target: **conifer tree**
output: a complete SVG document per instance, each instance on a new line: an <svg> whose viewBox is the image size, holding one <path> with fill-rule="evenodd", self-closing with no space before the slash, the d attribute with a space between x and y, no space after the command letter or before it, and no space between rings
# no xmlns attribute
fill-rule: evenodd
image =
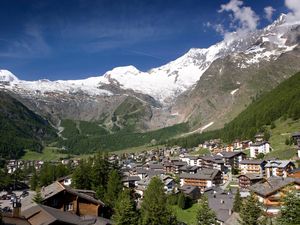
<svg viewBox="0 0 300 225"><path fill-rule="evenodd" d="M43 200L43 198L41 194L40 190L38 190L33 198L33 201L38 204L41 204Z"/></svg>
<svg viewBox="0 0 300 225"><path fill-rule="evenodd" d="M233 205L233 211L236 212L240 212L240 209L242 204L242 200L239 189L238 189L236 193Z"/></svg>
<svg viewBox="0 0 300 225"><path fill-rule="evenodd" d="M113 220L115 225L137 225L138 223L138 214L136 210L135 202L132 199L130 195L130 191L127 189L120 194L118 199L115 205L114 212L112 219Z"/></svg>
<svg viewBox="0 0 300 225"><path fill-rule="evenodd" d="M119 194L122 192L122 187L121 177L118 172L117 170L112 170L109 175L107 187L107 190L104 197L105 203L112 208L114 208L116 202Z"/></svg>
<svg viewBox="0 0 300 225"><path fill-rule="evenodd" d="M166 195L164 192L164 186L162 182L159 178L155 177L153 177L150 182L145 192L144 193L144 197L143 201L141 205L141 219L140 224L143 225L167 225L171 224L171 221L172 217L167 207Z"/></svg>
<svg viewBox="0 0 300 225"><path fill-rule="evenodd" d="M182 209L185 209L186 207L186 199L183 193L180 193L178 197L178 201L177 205Z"/></svg>
<svg viewBox="0 0 300 225"><path fill-rule="evenodd" d="M239 221L241 225L259 225L260 223L259 219L262 215L262 211L260 207L259 203L257 199L252 192L251 195L244 200L242 206L240 210L240 216L241 220Z"/></svg>
<svg viewBox="0 0 300 225"><path fill-rule="evenodd" d="M30 186L31 190L36 190L38 186L38 176L35 169L34 170L33 174L30 180Z"/></svg>
<svg viewBox="0 0 300 225"><path fill-rule="evenodd" d="M197 219L196 224L199 225L213 225L217 224L216 220L216 216L214 211L213 210L209 208L208 201L207 197L205 196L204 195L201 199L199 204L199 208L197 214Z"/></svg>
<svg viewBox="0 0 300 225"><path fill-rule="evenodd" d="M283 206L281 210L281 214L278 220L278 224L283 225L296 225L300 224L300 197L296 194L294 192L290 192L284 199Z"/></svg>

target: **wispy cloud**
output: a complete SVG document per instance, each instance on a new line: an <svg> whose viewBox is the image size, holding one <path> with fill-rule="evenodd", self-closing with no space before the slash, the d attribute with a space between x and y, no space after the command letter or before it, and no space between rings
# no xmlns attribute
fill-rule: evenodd
<svg viewBox="0 0 300 225"><path fill-rule="evenodd" d="M300 1L298 0L285 0L285 4L288 9L292 11L287 14L287 20L288 22L292 22L299 21L300 19Z"/></svg>
<svg viewBox="0 0 300 225"><path fill-rule="evenodd" d="M271 22L272 20L273 14L276 10L271 6L268 6L264 8L265 16L266 19Z"/></svg>
<svg viewBox="0 0 300 225"><path fill-rule="evenodd" d="M230 13L230 28L234 30L234 32L228 30L224 30L224 28L220 29L221 27L222 26L217 27L217 31L224 35L225 40L230 41L235 36L237 36L242 37L246 35L251 31L252 31L256 30L259 20L259 16L253 11L251 7L247 6L244 6L244 5L243 1L237 0L229 0L231 1L226 4L222 4L220 9L218 11L219 13L228 12Z"/></svg>
<svg viewBox="0 0 300 225"><path fill-rule="evenodd" d="M39 57L48 55L51 51L50 47L45 40L41 31L36 25L28 24L26 24L22 33L23 34L14 39L6 39L4 38L0 39L0 43L5 43L2 47L0 53L0 57L17 58L22 58Z"/></svg>

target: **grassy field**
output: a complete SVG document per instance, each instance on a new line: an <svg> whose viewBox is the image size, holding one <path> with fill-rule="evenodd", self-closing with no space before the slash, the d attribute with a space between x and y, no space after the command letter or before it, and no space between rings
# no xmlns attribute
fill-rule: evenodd
<svg viewBox="0 0 300 225"><path fill-rule="evenodd" d="M276 157L280 159L288 159L292 158L296 155L297 151L294 146L286 145L285 142L287 138L290 138L292 133L298 131L300 131L300 120L292 121L294 120L289 119L284 121L283 120L279 120L275 122L276 127L273 129L271 129L271 136L269 140L270 144L273 149L274 150L265 157L268 158L272 158Z"/></svg>
<svg viewBox="0 0 300 225"><path fill-rule="evenodd" d="M62 158L65 158L69 155L65 154L62 154L57 152L58 148L52 147L47 147L42 151L44 152L40 153L32 151L26 151L25 155L21 158L24 160L40 160L47 161L54 160L58 160Z"/></svg>
<svg viewBox="0 0 300 225"><path fill-rule="evenodd" d="M193 204L193 206L189 208L184 210L178 207L177 205L171 206L170 207L172 211L176 216L178 220L185 223L189 225L196 225L196 217L198 208L198 204Z"/></svg>

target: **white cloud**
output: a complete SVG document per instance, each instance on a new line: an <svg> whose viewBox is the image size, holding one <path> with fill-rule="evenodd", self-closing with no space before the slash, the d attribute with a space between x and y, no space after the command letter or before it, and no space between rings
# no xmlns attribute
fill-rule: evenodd
<svg viewBox="0 0 300 225"><path fill-rule="evenodd" d="M259 18L259 16L253 11L251 7L245 6L244 5L243 1L239 0L229 0L231 1L226 4L222 4L220 10L218 10L219 13L226 12L230 12L231 14L229 16L230 20L230 26L229 26L231 30L234 30L234 32L228 31L230 30L225 30L223 26L221 26L215 27L216 31L223 35L226 42L227 41L231 41L233 38L238 37L243 37L249 33L250 32L256 30L258 24Z"/></svg>
<svg viewBox="0 0 300 225"><path fill-rule="evenodd" d="M287 21L290 22L300 21L300 1L298 0L285 0L285 4L287 8L291 10L291 12L287 14Z"/></svg>
<svg viewBox="0 0 300 225"><path fill-rule="evenodd" d="M243 6L243 2L239 0L231 0L229 3L221 5L221 9L217 12L225 12L223 11L232 12L233 14L233 22L237 22L239 25L240 29L254 30L256 29L259 19L259 18L256 14L251 8L252 7Z"/></svg>
<svg viewBox="0 0 300 225"><path fill-rule="evenodd" d="M266 19L271 22L272 20L273 13L276 11L272 6L268 6L264 8L265 16Z"/></svg>

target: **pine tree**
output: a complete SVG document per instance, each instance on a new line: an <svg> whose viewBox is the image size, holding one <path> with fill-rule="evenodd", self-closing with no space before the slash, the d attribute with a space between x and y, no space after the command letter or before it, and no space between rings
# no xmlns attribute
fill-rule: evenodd
<svg viewBox="0 0 300 225"><path fill-rule="evenodd" d="M34 170L33 174L30 180L30 186L31 190L36 190L38 186L38 176L36 172L36 170Z"/></svg>
<svg viewBox="0 0 300 225"><path fill-rule="evenodd" d="M236 212L240 212L241 207L242 203L242 200L239 189L238 189L236 193L233 205L233 211Z"/></svg>
<svg viewBox="0 0 300 225"><path fill-rule="evenodd" d="M164 192L164 185L160 179L156 177L153 177L150 182L145 192L144 193L144 197L143 201L141 205L141 225L167 225L171 224L170 220L171 220L172 215L171 217L169 210L167 208L166 194Z"/></svg>
<svg viewBox="0 0 300 225"><path fill-rule="evenodd" d="M109 206L109 207L114 208L116 202L119 194L122 192L122 187L121 177L118 172L117 170L112 170L109 175L107 187L107 190L104 196L105 203Z"/></svg>
<svg viewBox="0 0 300 225"><path fill-rule="evenodd" d="M135 203L132 199L130 195L130 191L128 190L124 190L119 196L118 201L116 202L114 210L115 212L112 218L112 221L113 219L115 225L137 225L138 223L138 214L136 210Z"/></svg>
<svg viewBox="0 0 300 225"><path fill-rule="evenodd" d="M183 193L180 193L178 197L178 200L177 205L180 207L178 208L185 209L186 207L186 199Z"/></svg>
<svg viewBox="0 0 300 225"><path fill-rule="evenodd" d="M209 208L208 201L207 197L203 196L200 201L199 206L199 208L197 214L197 219L196 224L199 225L208 225L217 224L216 220L216 216L214 211L213 210Z"/></svg>
<svg viewBox="0 0 300 225"><path fill-rule="evenodd" d="M43 200L43 198L41 194L40 190L38 190L33 198L33 201L38 204L41 204Z"/></svg>
<svg viewBox="0 0 300 225"><path fill-rule="evenodd" d="M297 194L292 192L293 193L289 193L284 199L283 206L281 210L281 214L278 220L278 224L283 225L296 225L300 224L300 198Z"/></svg>
<svg viewBox="0 0 300 225"><path fill-rule="evenodd" d="M78 189L91 189L91 172L92 168L91 163L90 163L86 161L81 161L83 162L80 162L79 166L77 166L73 173L72 178L72 185Z"/></svg>
<svg viewBox="0 0 300 225"><path fill-rule="evenodd" d="M259 225L259 219L262 215L262 211L258 201L252 192L251 195L245 199L240 210L240 214L241 220L239 221L241 225Z"/></svg>

